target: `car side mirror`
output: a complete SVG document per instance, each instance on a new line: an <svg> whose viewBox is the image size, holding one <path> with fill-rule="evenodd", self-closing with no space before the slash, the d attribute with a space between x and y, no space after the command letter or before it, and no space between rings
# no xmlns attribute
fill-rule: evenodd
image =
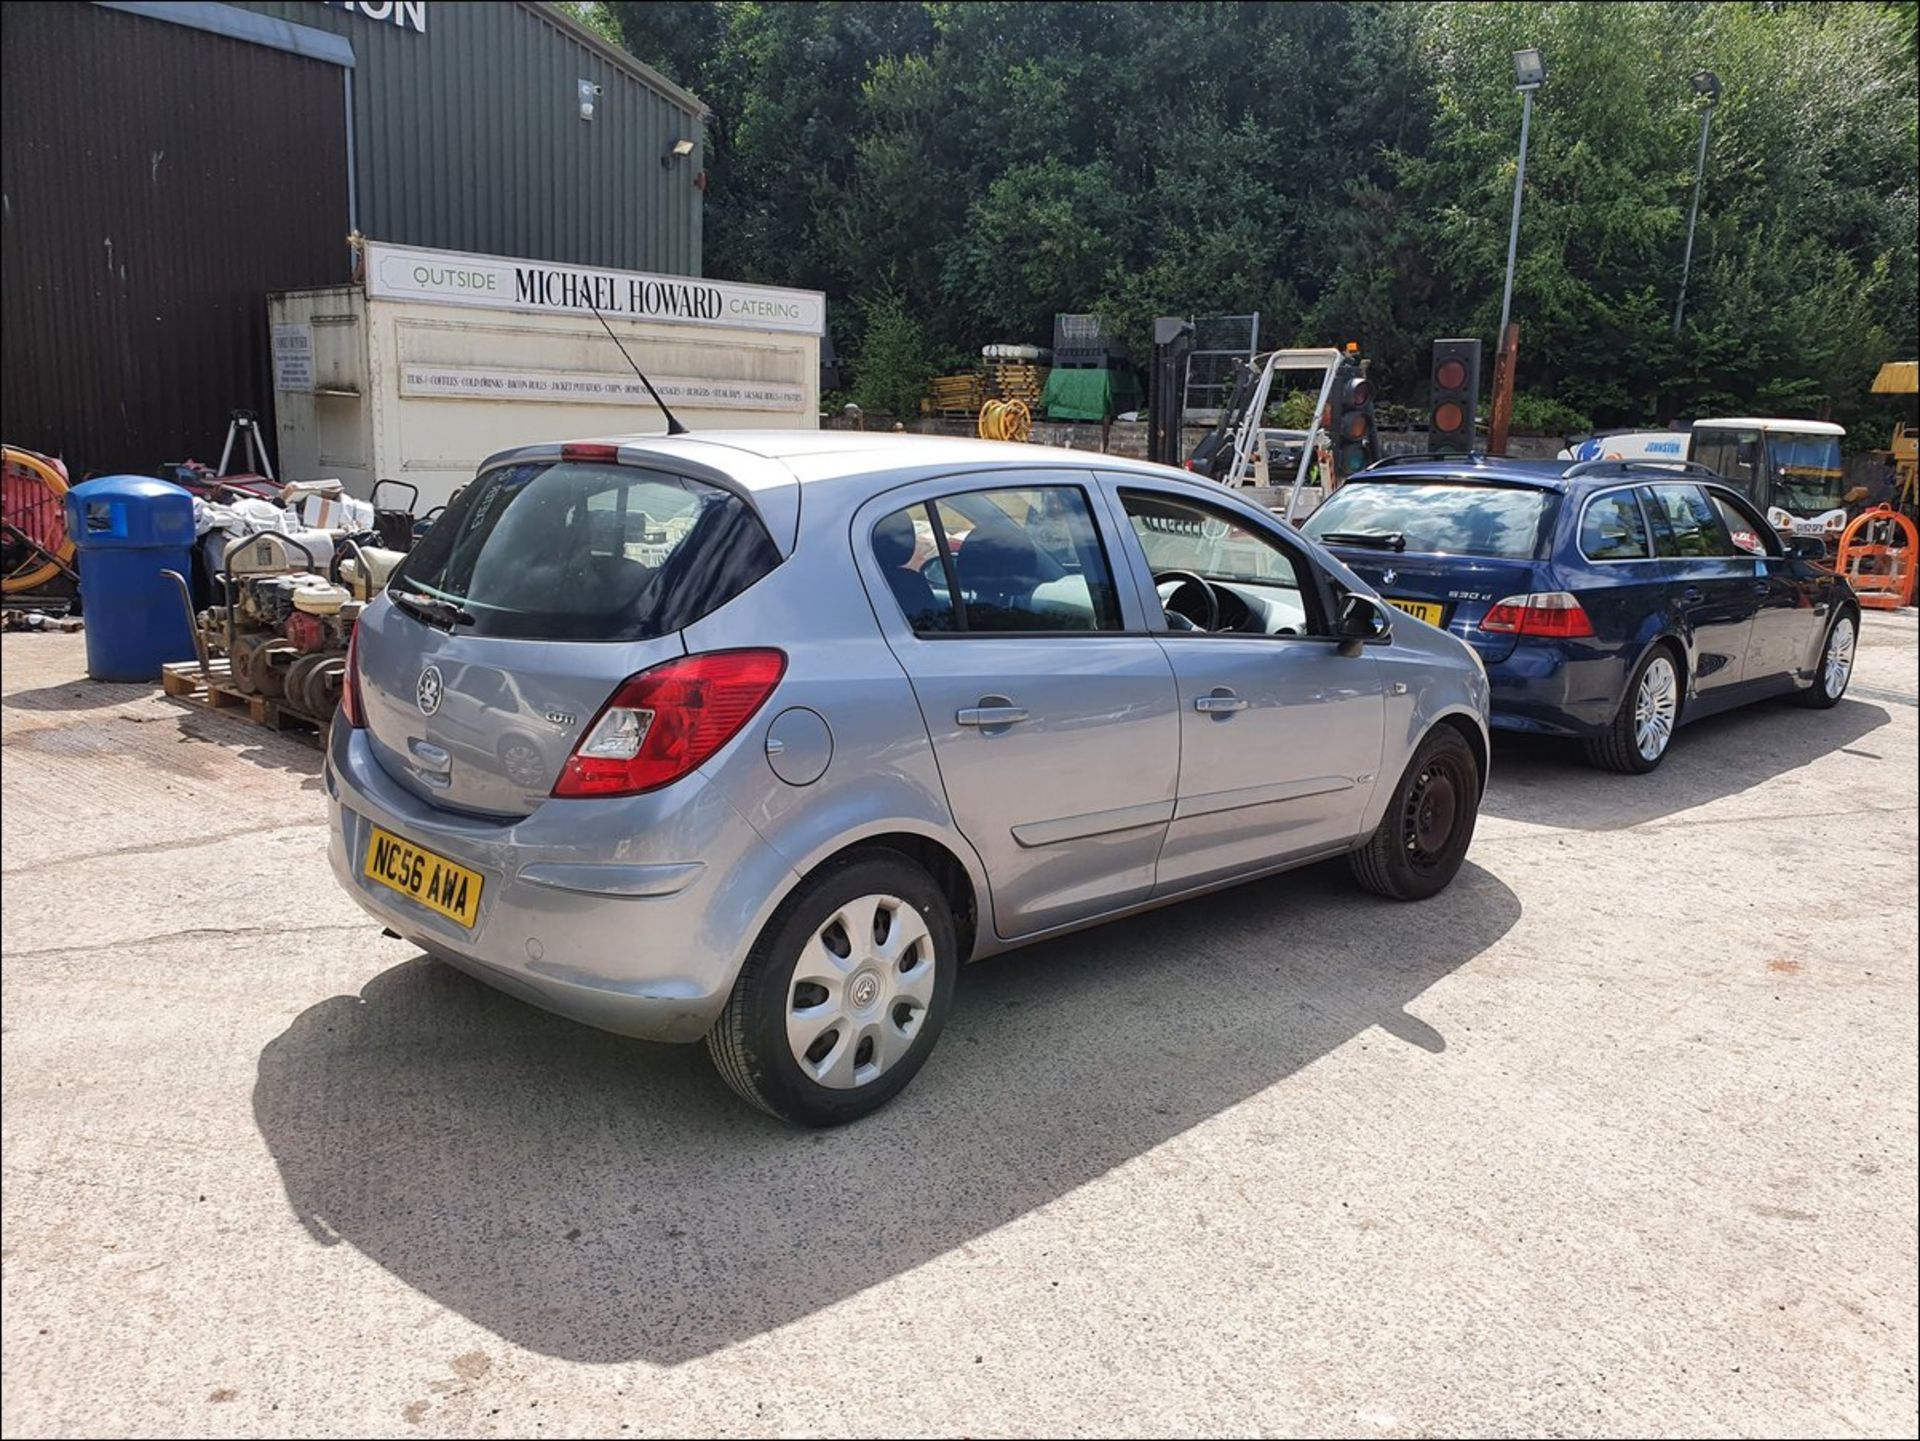
<svg viewBox="0 0 1920 1441"><path fill-rule="evenodd" d="M1814 535L1790 534L1781 536L1784 552L1790 558L1814 561L1828 560L1828 547L1825 537Z"/></svg>
<svg viewBox="0 0 1920 1441"><path fill-rule="evenodd" d="M1334 633L1340 642L1339 651L1342 655L1357 656L1365 643L1388 641L1391 636L1393 622L1388 606L1372 597L1357 593L1349 593L1342 602Z"/></svg>

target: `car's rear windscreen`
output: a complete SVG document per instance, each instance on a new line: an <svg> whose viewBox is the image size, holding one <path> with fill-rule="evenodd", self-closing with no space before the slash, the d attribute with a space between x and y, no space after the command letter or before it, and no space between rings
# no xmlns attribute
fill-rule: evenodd
<svg viewBox="0 0 1920 1441"><path fill-rule="evenodd" d="M751 504L729 490L684 476L616 464L533 461L488 470L460 492L395 573L389 589L420 594L465 610L460 625L471 634L511 638L616 641L654 638L686 627L739 594L776 567L781 558Z"/></svg>
<svg viewBox="0 0 1920 1441"><path fill-rule="evenodd" d="M1534 555L1549 494L1534 488L1440 481L1370 481L1355 479L1341 488L1314 511L1302 528L1306 534L1337 546L1347 537L1363 537L1383 542L1396 537L1388 548L1418 553L1452 554L1524 560Z"/></svg>

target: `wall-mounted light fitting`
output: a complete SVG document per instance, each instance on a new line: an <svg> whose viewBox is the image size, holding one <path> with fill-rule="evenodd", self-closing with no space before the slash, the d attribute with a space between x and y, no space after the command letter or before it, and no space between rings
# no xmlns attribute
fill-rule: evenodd
<svg viewBox="0 0 1920 1441"><path fill-rule="evenodd" d="M670 168L675 159L683 159L691 155L697 142L689 138L674 138L661 155L661 164L663 169Z"/></svg>
<svg viewBox="0 0 1920 1441"><path fill-rule="evenodd" d="M591 121L594 117L596 109L596 102L603 92L602 86L582 78L578 80L578 94L579 116L582 121Z"/></svg>

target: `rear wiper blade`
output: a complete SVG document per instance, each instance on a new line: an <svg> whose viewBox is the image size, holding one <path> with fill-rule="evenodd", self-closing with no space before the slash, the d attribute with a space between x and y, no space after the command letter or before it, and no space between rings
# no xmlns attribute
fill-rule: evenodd
<svg viewBox="0 0 1920 1441"><path fill-rule="evenodd" d="M409 591L395 589L390 591L396 603L424 622L449 630L458 625L473 625L476 617L456 603L440 598Z"/></svg>
<svg viewBox="0 0 1920 1441"><path fill-rule="evenodd" d="M1317 537L1323 543L1349 545L1402 552L1407 547L1404 533L1396 531L1383 533L1325 532Z"/></svg>

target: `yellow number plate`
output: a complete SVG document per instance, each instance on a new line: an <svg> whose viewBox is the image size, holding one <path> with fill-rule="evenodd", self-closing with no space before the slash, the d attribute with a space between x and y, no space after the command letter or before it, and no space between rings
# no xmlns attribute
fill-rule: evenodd
<svg viewBox="0 0 1920 1441"><path fill-rule="evenodd" d="M1419 619L1437 627L1441 626L1444 610L1442 606L1435 603L1388 597L1390 604Z"/></svg>
<svg viewBox="0 0 1920 1441"><path fill-rule="evenodd" d="M376 827L371 829L362 872L372 880L470 928L477 916L483 884L481 875Z"/></svg>

